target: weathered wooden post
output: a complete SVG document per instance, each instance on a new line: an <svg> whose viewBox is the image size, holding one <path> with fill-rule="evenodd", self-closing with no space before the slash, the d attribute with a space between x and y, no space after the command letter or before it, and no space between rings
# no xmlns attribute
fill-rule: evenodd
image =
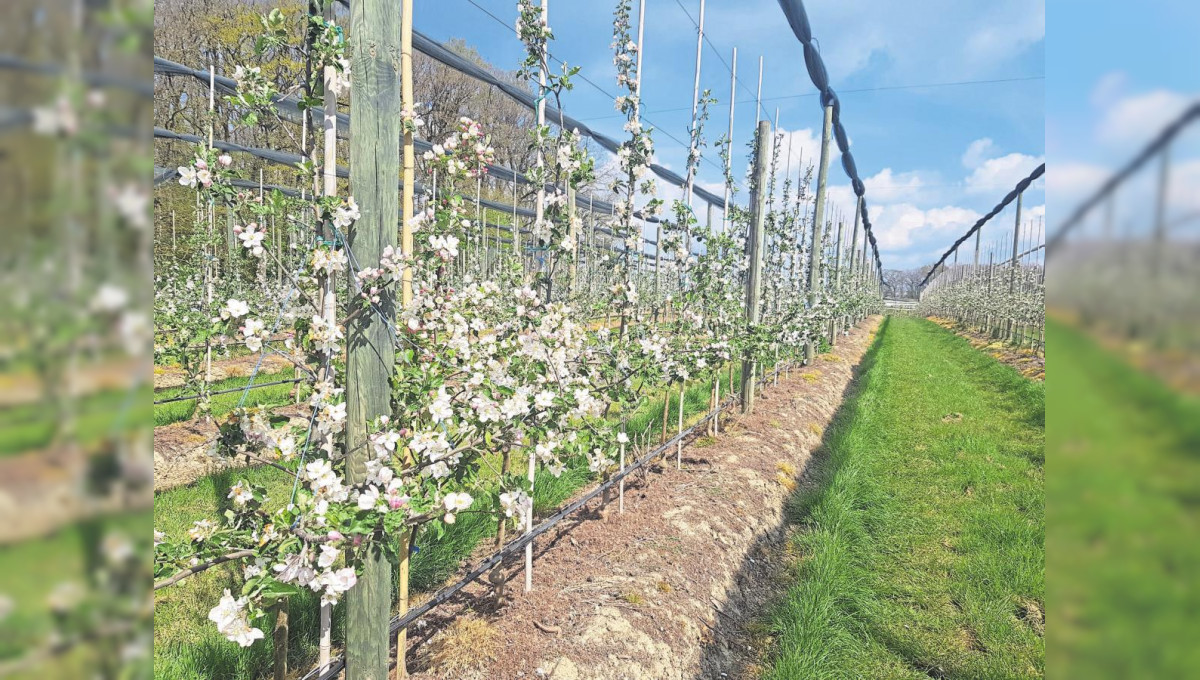
<svg viewBox="0 0 1200 680"><path fill-rule="evenodd" d="M272 633L273 649L273 680L286 680L288 673L288 665L287 661L288 653L289 617L289 603L287 598L282 598L274 606L276 618Z"/></svg>
<svg viewBox="0 0 1200 680"><path fill-rule="evenodd" d="M1015 209L1015 216L1012 252L1012 258L1010 263L1009 290L1010 299L1015 293L1018 269L1019 242L1023 192L1017 194ZM1005 340L1011 342L1016 332L1016 321L1015 316L1005 320Z"/></svg>
<svg viewBox="0 0 1200 680"><path fill-rule="evenodd" d="M858 235L861 217L862 197L856 197L854 223L852 233L852 237L849 245L848 270L848 280L851 288L856 288L856 264L858 249ZM857 323L857 318L850 319L849 317L845 319L845 329L848 331L852 323Z"/></svg>
<svg viewBox="0 0 1200 680"><path fill-rule="evenodd" d="M833 264L834 268L832 280L832 286L834 291L840 290L841 274L841 264L843 233L843 229L844 225L840 215L837 224L837 235L834 247L835 251ZM832 318L829 325L829 340L831 348L836 345L836 336L841 324L841 318Z"/></svg>
<svg viewBox="0 0 1200 680"><path fill-rule="evenodd" d="M824 215L828 169L830 158L830 140L832 132L832 119L833 109L832 102L825 102L821 148L818 170L818 178L813 217L813 237L810 252L809 285L809 307L815 307L819 298L819 289L821 282L821 252L822 248ZM805 344L805 361L811 364L816 354L816 339L812 338Z"/></svg>
<svg viewBox="0 0 1200 680"><path fill-rule="evenodd" d="M770 121L759 120L756 133L756 151L753 172L754 181L751 190L752 219L746 246L749 260L745 295L747 327L758 325L762 269L762 248L765 238L766 184L772 141ZM754 386L755 360L749 352L743 360L741 378L742 413L751 413L754 403Z"/></svg>
<svg viewBox="0 0 1200 680"><path fill-rule="evenodd" d="M401 55L400 15L389 0L357 0L351 4L352 70L351 101L354 112L350 127L350 185L362 214L347 236L348 245L361 268L378 268L384 247L397 245L398 195L396 186L400 163ZM354 315L346 327L347 359L347 483L362 484L367 476L366 464L373 454L367 444L368 424L391 410L390 378L394 362L394 349L387 324L395 315L395 294L385 289L380 295L379 313ZM391 600L390 565L381 547L373 543L359 553L362 570L355 587L347 593L347 623L346 640L347 680L383 680L388 677L389 636L388 631ZM353 290L354 274L348 271L349 284Z"/></svg>

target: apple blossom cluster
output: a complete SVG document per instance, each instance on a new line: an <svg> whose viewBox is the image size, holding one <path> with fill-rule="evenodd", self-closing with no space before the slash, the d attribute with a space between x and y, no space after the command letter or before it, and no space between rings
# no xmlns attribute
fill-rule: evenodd
<svg viewBox="0 0 1200 680"><path fill-rule="evenodd" d="M533 0L519 0L517 4L518 17L515 23L515 27L518 37L526 47L526 57L517 76L529 80L536 77L541 69L545 68L546 62L547 46L554 36L545 19L540 6L536 5Z"/></svg>
<svg viewBox="0 0 1200 680"><path fill-rule="evenodd" d="M416 134L419 129L425 126L425 121L420 117L419 110L422 105L421 103L415 103L412 109L406 108L402 108L400 112L403 130L410 134Z"/></svg>
<svg viewBox="0 0 1200 680"><path fill-rule="evenodd" d="M494 149L488 144L488 140L478 122L466 117L461 117L455 130L441 144L434 144L431 150L426 151L423 157L431 168L440 170L450 176L464 175L471 178L481 177L487 173L487 166L494 161Z"/></svg>
<svg viewBox="0 0 1200 680"><path fill-rule="evenodd" d="M80 126L79 117L69 97L61 94L50 106L33 107L32 112L32 129L37 134L49 136L72 137L78 133Z"/></svg>
<svg viewBox="0 0 1200 680"><path fill-rule="evenodd" d="M310 37L311 55L315 65L332 67L332 76L329 83L329 88L337 98L350 93L351 65L346 55L348 44L341 27L333 22L317 16L310 16L313 32ZM263 22L269 22L269 15Z"/></svg>
<svg viewBox="0 0 1200 680"><path fill-rule="evenodd" d="M270 107L278 93L273 83L263 73L260 66L236 65L233 75L237 90L235 94L227 96L226 100L235 105L244 107L254 112ZM252 123L256 118L246 120Z"/></svg>
<svg viewBox="0 0 1200 680"><path fill-rule="evenodd" d="M643 126L640 119L640 104L638 88L637 56L640 46L631 38L630 21L630 0L621 0L617 5L614 15L612 48L614 52L613 62L617 69L617 84L622 93L615 100L615 108L626 116L625 131L631 136L618 148L617 157L620 172L611 185L612 192L625 195L614 221L614 231L626 241L626 255L623 259L620 278L624 287L631 288L629 253L641 252L642 244L641 228L634 225L635 200L637 191L650 198L641 210L643 218L658 217L663 202L655 197L656 187L654 180L647 175L653 155L652 129ZM622 290L619 295L626 300L622 304L628 306L631 290Z"/></svg>
<svg viewBox="0 0 1200 680"><path fill-rule="evenodd" d="M547 253L538 272L539 284L549 294L560 263L575 261L579 244L576 235L581 231L582 221L569 203L566 188L578 189L593 177L593 160L587 156L578 131L559 126L556 136L552 134L550 125L540 124L531 131L531 145L537 155L537 164L525 173L535 186L553 185L556 189L541 199L541 215L531 227L536 243ZM530 0L518 0L517 32L525 47L526 56L517 75L537 84L539 102L552 98L558 102L562 92L572 88L571 77L578 73L579 68L563 64L561 74L551 73L548 67L548 46L553 37L540 8Z"/></svg>

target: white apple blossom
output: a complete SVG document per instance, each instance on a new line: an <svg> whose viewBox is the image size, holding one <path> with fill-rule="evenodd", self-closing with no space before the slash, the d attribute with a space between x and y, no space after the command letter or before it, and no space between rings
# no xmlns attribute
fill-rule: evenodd
<svg viewBox="0 0 1200 680"><path fill-rule="evenodd" d="M229 589L225 589L224 594L219 602L209 613L208 618L215 623L218 631L228 639L243 647L249 647L254 641L265 637L263 631L250 625L246 617L245 608L248 602L248 598L233 599Z"/></svg>

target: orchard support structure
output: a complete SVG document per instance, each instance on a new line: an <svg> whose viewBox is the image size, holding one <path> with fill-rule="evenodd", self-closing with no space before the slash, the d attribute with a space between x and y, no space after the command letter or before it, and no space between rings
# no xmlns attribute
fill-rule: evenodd
<svg viewBox="0 0 1200 680"><path fill-rule="evenodd" d="M770 160L772 140L770 121L759 120L756 133L755 156L751 202L752 220L747 246L749 263L746 286L746 320L748 328L759 324L762 266L762 249L765 238L766 193L767 171ZM744 359L741 374L742 413L751 413L754 403L754 386L755 362L751 359Z"/></svg>
<svg viewBox="0 0 1200 680"><path fill-rule="evenodd" d="M821 148L813 217L813 235L810 250L809 285L809 307L815 307L820 297L819 290L821 283L821 263L825 204L832 129L833 106L832 102L827 102L824 108ZM815 356L817 348L817 338L811 338L805 346L805 359L810 365Z"/></svg>
<svg viewBox="0 0 1200 680"><path fill-rule="evenodd" d="M400 173L401 105L401 55L400 14L391 0L355 0L351 3L352 67L350 141L350 185L362 214L346 238L361 268L378 268L384 247L396 247L399 198L395 182ZM377 313L354 315L347 326L347 480L351 485L365 482L371 447L367 445L368 425L379 416L391 414L390 378L394 363L394 348L387 323L396 316L394 292L382 291ZM346 658L348 680L384 680L388 677L389 633L392 582L390 565L377 541L361 556L362 572L355 587L347 593ZM353 291L353 272L348 283Z"/></svg>

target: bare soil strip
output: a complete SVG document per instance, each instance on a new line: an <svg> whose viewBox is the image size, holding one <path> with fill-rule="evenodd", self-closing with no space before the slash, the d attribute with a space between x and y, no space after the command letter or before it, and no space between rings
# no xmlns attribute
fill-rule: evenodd
<svg viewBox="0 0 1200 680"><path fill-rule="evenodd" d="M240 467L252 464L243 457L227 457L217 455L216 446L219 430L216 419L204 416L197 416L189 420L154 428L153 447L154 491L157 492L192 483L206 476L230 467ZM306 404L287 404L270 408L272 416L286 416L291 426L306 427L311 412Z"/></svg>
<svg viewBox="0 0 1200 680"><path fill-rule="evenodd" d="M490 588L477 582L410 632L409 667L416 679L551 678L558 680L643 680L665 678L719 678L747 665L751 637L714 639L716 630L744 630L776 590L771 562L783 538L785 499L807 479L806 471L818 454L823 432L840 406L881 318L873 316L843 337L833 351L764 390L753 415L731 417L719 437L697 439L684 450L682 471L666 460L627 486L624 514L617 512L616 502L571 521L535 544L534 591L523 594L523 570L519 560L504 565L509 602L496 610Z"/></svg>
<svg viewBox="0 0 1200 680"><path fill-rule="evenodd" d="M259 364L259 353L213 360L210 382L218 382L227 378L244 377L251 375ZM185 384L186 375L179 366L154 366L154 389L177 387ZM262 359L259 372L268 374L295 366L286 358L273 353L267 353Z"/></svg>

